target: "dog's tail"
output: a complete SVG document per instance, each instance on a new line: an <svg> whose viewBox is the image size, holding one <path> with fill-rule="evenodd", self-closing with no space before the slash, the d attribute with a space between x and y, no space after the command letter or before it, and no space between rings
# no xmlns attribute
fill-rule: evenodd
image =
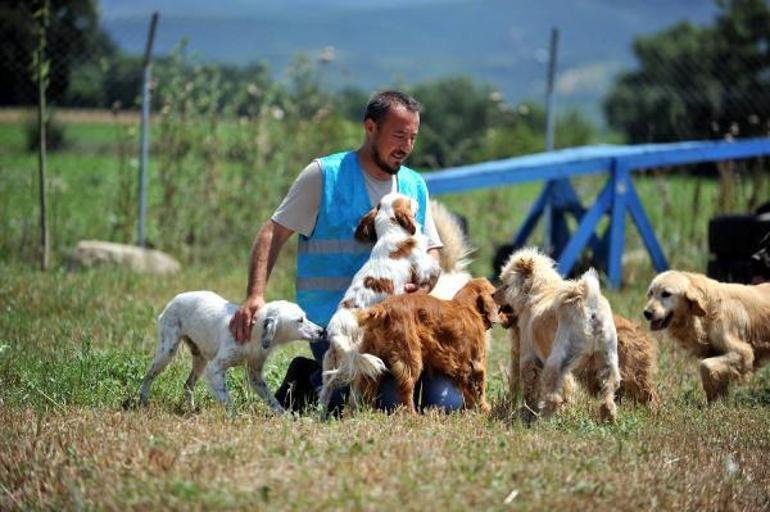
<svg viewBox="0 0 770 512"><path fill-rule="evenodd" d="M443 205L435 200L430 202L431 213L438 235L444 245L439 251L439 262L442 272L430 295L446 300L451 299L459 289L463 287L471 278L467 268L471 261L469 257L475 250L468 242L457 216L452 213Z"/></svg>
<svg viewBox="0 0 770 512"><path fill-rule="evenodd" d="M598 306L602 298L599 279L597 271L593 268L589 268L580 278L580 282L583 288L584 299L589 308L594 309Z"/></svg>
<svg viewBox="0 0 770 512"><path fill-rule="evenodd" d="M430 202L431 214L439 237L443 243L443 247L440 251L440 265L443 272L461 272L466 270L471 261L469 257L475 250L468 242L462 228L457 216L452 213L442 204L434 200Z"/></svg>
<svg viewBox="0 0 770 512"><path fill-rule="evenodd" d="M599 336L604 327L602 319L611 318L611 309L608 302L602 295L598 273L594 268L590 268L577 281L567 281L571 285L565 287L560 293L559 300L554 301L553 307L563 305L568 308L562 312L569 314L576 315L581 318L580 323L584 328L588 329L587 334L594 336Z"/></svg>
<svg viewBox="0 0 770 512"><path fill-rule="evenodd" d="M348 384L358 377L375 378L386 370L386 366L380 358L371 354L363 353L359 351L362 341L362 332L359 326L357 316L349 309L340 309L334 316L328 326L330 346L329 350L335 350L339 355L336 368L324 370L324 375L334 375L334 381L340 386Z"/></svg>
<svg viewBox="0 0 770 512"><path fill-rule="evenodd" d="M562 305L578 305L591 307L597 305L602 299L600 283L596 269L591 268L576 280L568 280L564 281L564 286L557 292L556 299L549 306L558 308Z"/></svg>

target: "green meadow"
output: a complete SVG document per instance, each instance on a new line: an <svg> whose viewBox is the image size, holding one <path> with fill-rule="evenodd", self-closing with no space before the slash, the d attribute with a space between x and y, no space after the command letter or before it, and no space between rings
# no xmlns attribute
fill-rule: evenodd
<svg viewBox="0 0 770 512"><path fill-rule="evenodd" d="M210 289L238 303L244 296L251 239L306 163L313 157L358 145L359 127L330 120L283 127L276 119L264 123L218 121L208 126L157 123L154 128L148 215L148 241L181 260L184 269L176 275L163 277L135 274L115 268L70 270L67 253L81 238L133 243L136 229L136 127L115 122L82 122L65 126L66 148L48 155L48 189L53 265L46 273L37 269L38 211L37 154L27 152L24 123L0 123L0 509L349 510L549 510L767 510L770 506L770 371L765 366L720 403L707 407L697 373L697 363L665 335L653 335L660 348L656 381L663 403L656 412L624 401L615 425L596 421L596 404L580 392L574 404L558 417L526 427L518 419L507 395L509 341L499 326L493 329L487 387L494 414L429 412L415 417L371 411L324 422L315 411L298 418L276 418L248 387L240 369L231 370L228 382L236 407L230 415L212 400L203 382L196 388L197 411L182 406L182 387L191 363L186 348L154 383L150 408L123 410L121 403L136 391L156 346L155 319L169 299L183 290ZM742 210L756 197L770 197L768 179L751 167L739 163L724 170L721 179L699 178L680 170L656 169L635 176L635 184L671 267L703 272L708 259L707 222L716 213ZM533 183L438 197L452 210L467 217L471 243L477 248L471 268L474 275L489 276L495 247L511 239L543 184ZM645 289L655 273L632 223L628 219L623 288L606 292L615 311L641 323ZM295 242L290 241L272 275L267 299L293 298ZM276 389L291 358L310 351L298 342L275 353L267 366L268 385ZM606 177L597 174L574 182L581 197L590 205Z"/></svg>

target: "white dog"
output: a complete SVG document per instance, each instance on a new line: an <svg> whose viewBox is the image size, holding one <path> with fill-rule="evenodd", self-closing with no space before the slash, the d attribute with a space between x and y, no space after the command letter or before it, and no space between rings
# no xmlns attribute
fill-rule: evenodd
<svg viewBox="0 0 770 512"><path fill-rule="evenodd" d="M147 406L151 383L169 363L177 351L180 341L184 340L190 348L193 360L192 370L184 386L185 398L192 405L193 388L205 368L212 392L220 403L229 406L231 402L225 383L225 372L230 367L243 364L247 367L250 384L256 393L270 404L277 413L284 413L283 409L266 385L262 373L264 364L269 354L274 347L296 340L316 341L321 338L323 331L321 327L308 320L303 310L296 304L285 301L268 302L259 310L249 341L242 344L235 342L228 327L229 322L239 306L210 291L193 291L179 294L168 304L158 319L159 343L154 360L143 381L140 392L140 402Z"/></svg>
<svg viewBox="0 0 770 512"><path fill-rule="evenodd" d="M604 418L614 420L616 413L615 395L620 383L617 343L617 333L609 303L602 295L596 273L592 268L578 280L565 280L556 272L554 260L534 249L526 248L514 253L503 268L500 277L502 285L495 293L495 301L500 305L510 307L516 320L511 336L511 342L519 344L519 368L511 368L512 380L518 374L521 378L526 406L524 415L526 420L534 419L527 411L536 408L546 417L553 413L564 403L563 388L571 370L584 365L586 358L597 355L600 362L596 377L601 386L602 403L601 412ZM542 377L538 376L542 367Z"/></svg>
<svg viewBox="0 0 770 512"><path fill-rule="evenodd" d="M368 260L356 274L327 327L327 335L330 345L323 359L323 388L319 397L322 404L328 406L333 390L351 381L358 375L373 378L387 369L381 359L371 354L359 354L360 334L357 323L349 310L365 308L378 303L388 296L403 294L407 284L433 287L441 272L438 261L427 253L427 242L415 219L418 208L418 202L398 193L391 193L382 197L378 205L364 216L359 223L355 236L359 241L376 241Z"/></svg>

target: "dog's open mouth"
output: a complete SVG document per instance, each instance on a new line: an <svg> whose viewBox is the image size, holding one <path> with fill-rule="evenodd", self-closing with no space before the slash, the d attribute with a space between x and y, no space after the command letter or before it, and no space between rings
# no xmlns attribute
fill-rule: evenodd
<svg viewBox="0 0 770 512"><path fill-rule="evenodd" d="M667 328L671 322L673 315L673 311L665 317L661 319L655 320L650 321L650 327L652 331L662 330Z"/></svg>

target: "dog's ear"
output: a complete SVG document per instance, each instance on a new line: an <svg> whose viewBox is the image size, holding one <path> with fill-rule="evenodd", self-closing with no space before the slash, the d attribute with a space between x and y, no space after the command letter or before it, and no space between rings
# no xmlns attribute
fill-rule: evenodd
<svg viewBox="0 0 770 512"><path fill-rule="evenodd" d="M400 199L395 201L393 207L394 217L397 223L406 231L411 235L415 234L417 228L415 222L414 214L412 213L411 204L412 200L406 201Z"/></svg>
<svg viewBox="0 0 770 512"><path fill-rule="evenodd" d="M273 316L267 315L263 321L261 337L261 342L263 349L268 349L272 345L276 332L278 323L277 319Z"/></svg>
<svg viewBox="0 0 770 512"><path fill-rule="evenodd" d="M416 216L419 210L419 204L417 200L413 198L410 198L410 205L412 214Z"/></svg>
<svg viewBox="0 0 770 512"><path fill-rule="evenodd" d="M360 220L354 235L355 239L362 242L376 242L377 236L375 226L375 219L379 209L379 206L374 208L365 214Z"/></svg>
<svg viewBox="0 0 770 512"><path fill-rule="evenodd" d="M498 313L498 307L490 294L481 292L477 295L476 306L484 321L487 328L494 324L500 323L500 319Z"/></svg>
<svg viewBox="0 0 770 512"><path fill-rule="evenodd" d="M692 314L701 317L706 316L706 300L703 291L691 285L684 293L684 297L686 300Z"/></svg>
<svg viewBox="0 0 770 512"><path fill-rule="evenodd" d="M535 263L534 259L529 257L522 257L515 262L514 267L518 273L525 277L528 277L532 275L534 271Z"/></svg>

